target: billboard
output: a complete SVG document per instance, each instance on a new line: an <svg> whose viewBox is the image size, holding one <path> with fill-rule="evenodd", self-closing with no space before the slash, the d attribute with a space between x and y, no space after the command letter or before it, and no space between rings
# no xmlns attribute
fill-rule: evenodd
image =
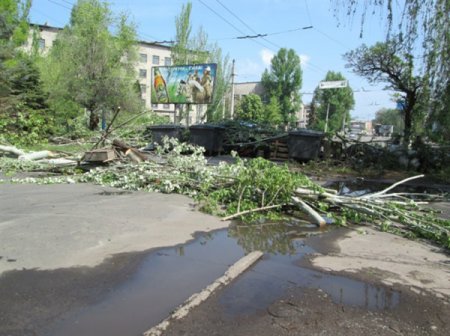
<svg viewBox="0 0 450 336"><path fill-rule="evenodd" d="M338 81L321 81L319 84L319 88L322 89L342 88L344 88L348 86L348 81L346 80L342 80Z"/></svg>
<svg viewBox="0 0 450 336"><path fill-rule="evenodd" d="M207 104L211 103L213 94L217 68L217 64L211 63L206 64L187 65L171 66L157 66L152 68L152 77L151 104L163 103L167 104L171 103L176 104Z"/></svg>

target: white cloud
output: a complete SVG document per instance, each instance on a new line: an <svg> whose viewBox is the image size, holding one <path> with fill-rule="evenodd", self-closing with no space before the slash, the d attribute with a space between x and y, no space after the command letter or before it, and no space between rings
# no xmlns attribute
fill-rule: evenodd
<svg viewBox="0 0 450 336"><path fill-rule="evenodd" d="M308 66L308 63L310 59L310 56L302 54L299 55L300 59L302 68L304 68Z"/></svg>
<svg viewBox="0 0 450 336"><path fill-rule="evenodd" d="M275 54L271 51L267 49L262 49L260 53L261 58L265 67L269 67L271 65L271 61L274 55Z"/></svg>
<svg viewBox="0 0 450 336"><path fill-rule="evenodd" d="M236 62L236 76L237 74L236 80L237 82L256 81L260 79L261 75L265 68L258 62L248 59L243 59L245 60L240 60Z"/></svg>

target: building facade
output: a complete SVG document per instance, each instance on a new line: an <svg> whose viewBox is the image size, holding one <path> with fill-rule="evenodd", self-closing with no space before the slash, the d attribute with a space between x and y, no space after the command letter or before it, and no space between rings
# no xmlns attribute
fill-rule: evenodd
<svg viewBox="0 0 450 336"><path fill-rule="evenodd" d="M170 122L175 122L176 112L176 108L174 104L151 104L152 75L152 68L155 66L168 66L172 65L171 48L167 46L155 43L142 41L138 41L138 60L135 66L136 67L137 79L141 88L142 99L147 109L152 110L159 115L167 117ZM58 34L63 29L44 25L33 25L37 30L39 34L37 43L40 50L45 54L51 48ZM206 106L200 105L194 105L190 114L189 120L177 120L176 123L185 123L192 124L199 123L204 117L206 110ZM33 36L30 36L27 44L26 49L31 50Z"/></svg>

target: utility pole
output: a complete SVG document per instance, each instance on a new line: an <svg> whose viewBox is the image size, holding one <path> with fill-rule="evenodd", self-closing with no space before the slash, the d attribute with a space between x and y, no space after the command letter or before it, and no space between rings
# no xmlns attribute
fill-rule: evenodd
<svg viewBox="0 0 450 336"><path fill-rule="evenodd" d="M324 89L329 89L344 88L348 86L348 81L346 80L340 80L338 81L321 81L319 84L319 88L323 90ZM330 103L328 102L326 114L326 117L324 129L324 133L327 133L328 127L329 111L330 107Z"/></svg>
<svg viewBox="0 0 450 336"><path fill-rule="evenodd" d="M324 129L324 133L327 133L328 127L328 123L329 113L330 103L328 102L326 114L326 117Z"/></svg>
<svg viewBox="0 0 450 336"><path fill-rule="evenodd" d="M234 82L235 72L234 74L235 68L235 59L233 59L232 64L231 82L231 101L230 105L231 115L231 119L235 118L234 117Z"/></svg>

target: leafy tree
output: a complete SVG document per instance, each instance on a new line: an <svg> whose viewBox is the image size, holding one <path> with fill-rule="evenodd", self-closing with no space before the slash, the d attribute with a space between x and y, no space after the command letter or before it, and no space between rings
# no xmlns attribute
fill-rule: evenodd
<svg viewBox="0 0 450 336"><path fill-rule="evenodd" d="M5 0L0 3L0 135L8 142L27 145L45 139L51 131L51 120L46 99L46 95L42 89L39 73L31 58L21 48L27 40L29 29L27 19L30 6L30 1Z"/></svg>
<svg viewBox="0 0 450 336"><path fill-rule="evenodd" d="M355 104L353 92L351 88L347 86L346 88L324 89L317 88L314 92L313 101L312 103L314 112L310 122L313 129L324 130L326 121L327 109L328 111L328 120L327 129L331 132L337 132L350 121L350 110L352 110ZM345 77L339 72L328 71L324 80L327 81L332 81L345 80Z"/></svg>
<svg viewBox="0 0 450 336"><path fill-rule="evenodd" d="M421 101L427 108L431 123L436 122L443 138L450 140L450 119L448 111L450 110L450 56L450 5L450 0L407 0L399 2L392 0L332 0L335 6L336 16L343 9L352 18L359 15L361 19L361 36L363 32L367 14L380 13L380 18L386 18L387 26L387 40L390 36L398 35L403 51L415 55L415 59L423 61L419 64L422 71L422 76L426 80L428 93L421 96Z"/></svg>
<svg viewBox="0 0 450 336"><path fill-rule="evenodd" d="M90 120L89 124L91 129L95 129L98 124L100 112L112 112L120 106L121 110L127 112L139 112L143 106L134 86L136 76L134 64L137 59L136 38L134 26L128 23L126 15L113 16L108 4L100 0L79 0L72 10L70 22L57 37L43 67L46 83L50 92L51 103L55 108L64 107L64 114L59 116L61 120L70 118L80 114L83 108L88 111ZM45 69L53 70L45 73Z"/></svg>
<svg viewBox="0 0 450 336"><path fill-rule="evenodd" d="M187 4L182 6L180 14L175 18L176 35L175 39L176 41L171 51L172 58L175 65L195 64L199 64L207 62L216 63L217 67L214 88L214 93L212 103L208 105L205 116L208 122L217 121L223 118L222 111L224 108L224 96L228 90L230 81L231 73L230 61L228 56L223 56L221 48L216 44L210 44L208 41L208 36L201 26L196 35L191 37L192 28L191 21L192 2L188 2Z"/></svg>
<svg viewBox="0 0 450 336"><path fill-rule="evenodd" d="M282 119L280 103L276 97L271 97L269 101L269 103L264 106L264 110L263 121L268 124L273 125L279 125L282 123Z"/></svg>
<svg viewBox="0 0 450 336"><path fill-rule="evenodd" d="M236 117L243 120L256 122L258 123L263 121L263 114L264 108L260 96L254 94L250 94L243 97L239 103L236 109Z"/></svg>
<svg viewBox="0 0 450 336"><path fill-rule="evenodd" d="M292 125L296 122L295 113L299 110L301 101L300 94L300 90L302 86L302 72L300 64L300 58L293 49L281 48L271 61L271 66L269 70L267 68L263 73L261 81L269 97L276 97L280 103L281 107L281 113L284 125Z"/></svg>
<svg viewBox="0 0 450 336"><path fill-rule="evenodd" d="M388 88L399 92L403 102L404 132L404 140L407 144L411 136L414 118L421 116L420 106L418 103L423 87L423 78L414 74L413 56L409 53L402 52L403 48L397 39L394 38L388 41L376 43L372 48L364 45L343 55L347 62L347 67L351 68L357 74L366 78L369 82L373 83L386 82Z"/></svg>
<svg viewBox="0 0 450 336"><path fill-rule="evenodd" d="M391 125L395 126L394 127L394 133L399 134L403 134L404 125L403 122L403 117L398 109L392 109L382 108L376 112L375 118L373 121L374 124Z"/></svg>

